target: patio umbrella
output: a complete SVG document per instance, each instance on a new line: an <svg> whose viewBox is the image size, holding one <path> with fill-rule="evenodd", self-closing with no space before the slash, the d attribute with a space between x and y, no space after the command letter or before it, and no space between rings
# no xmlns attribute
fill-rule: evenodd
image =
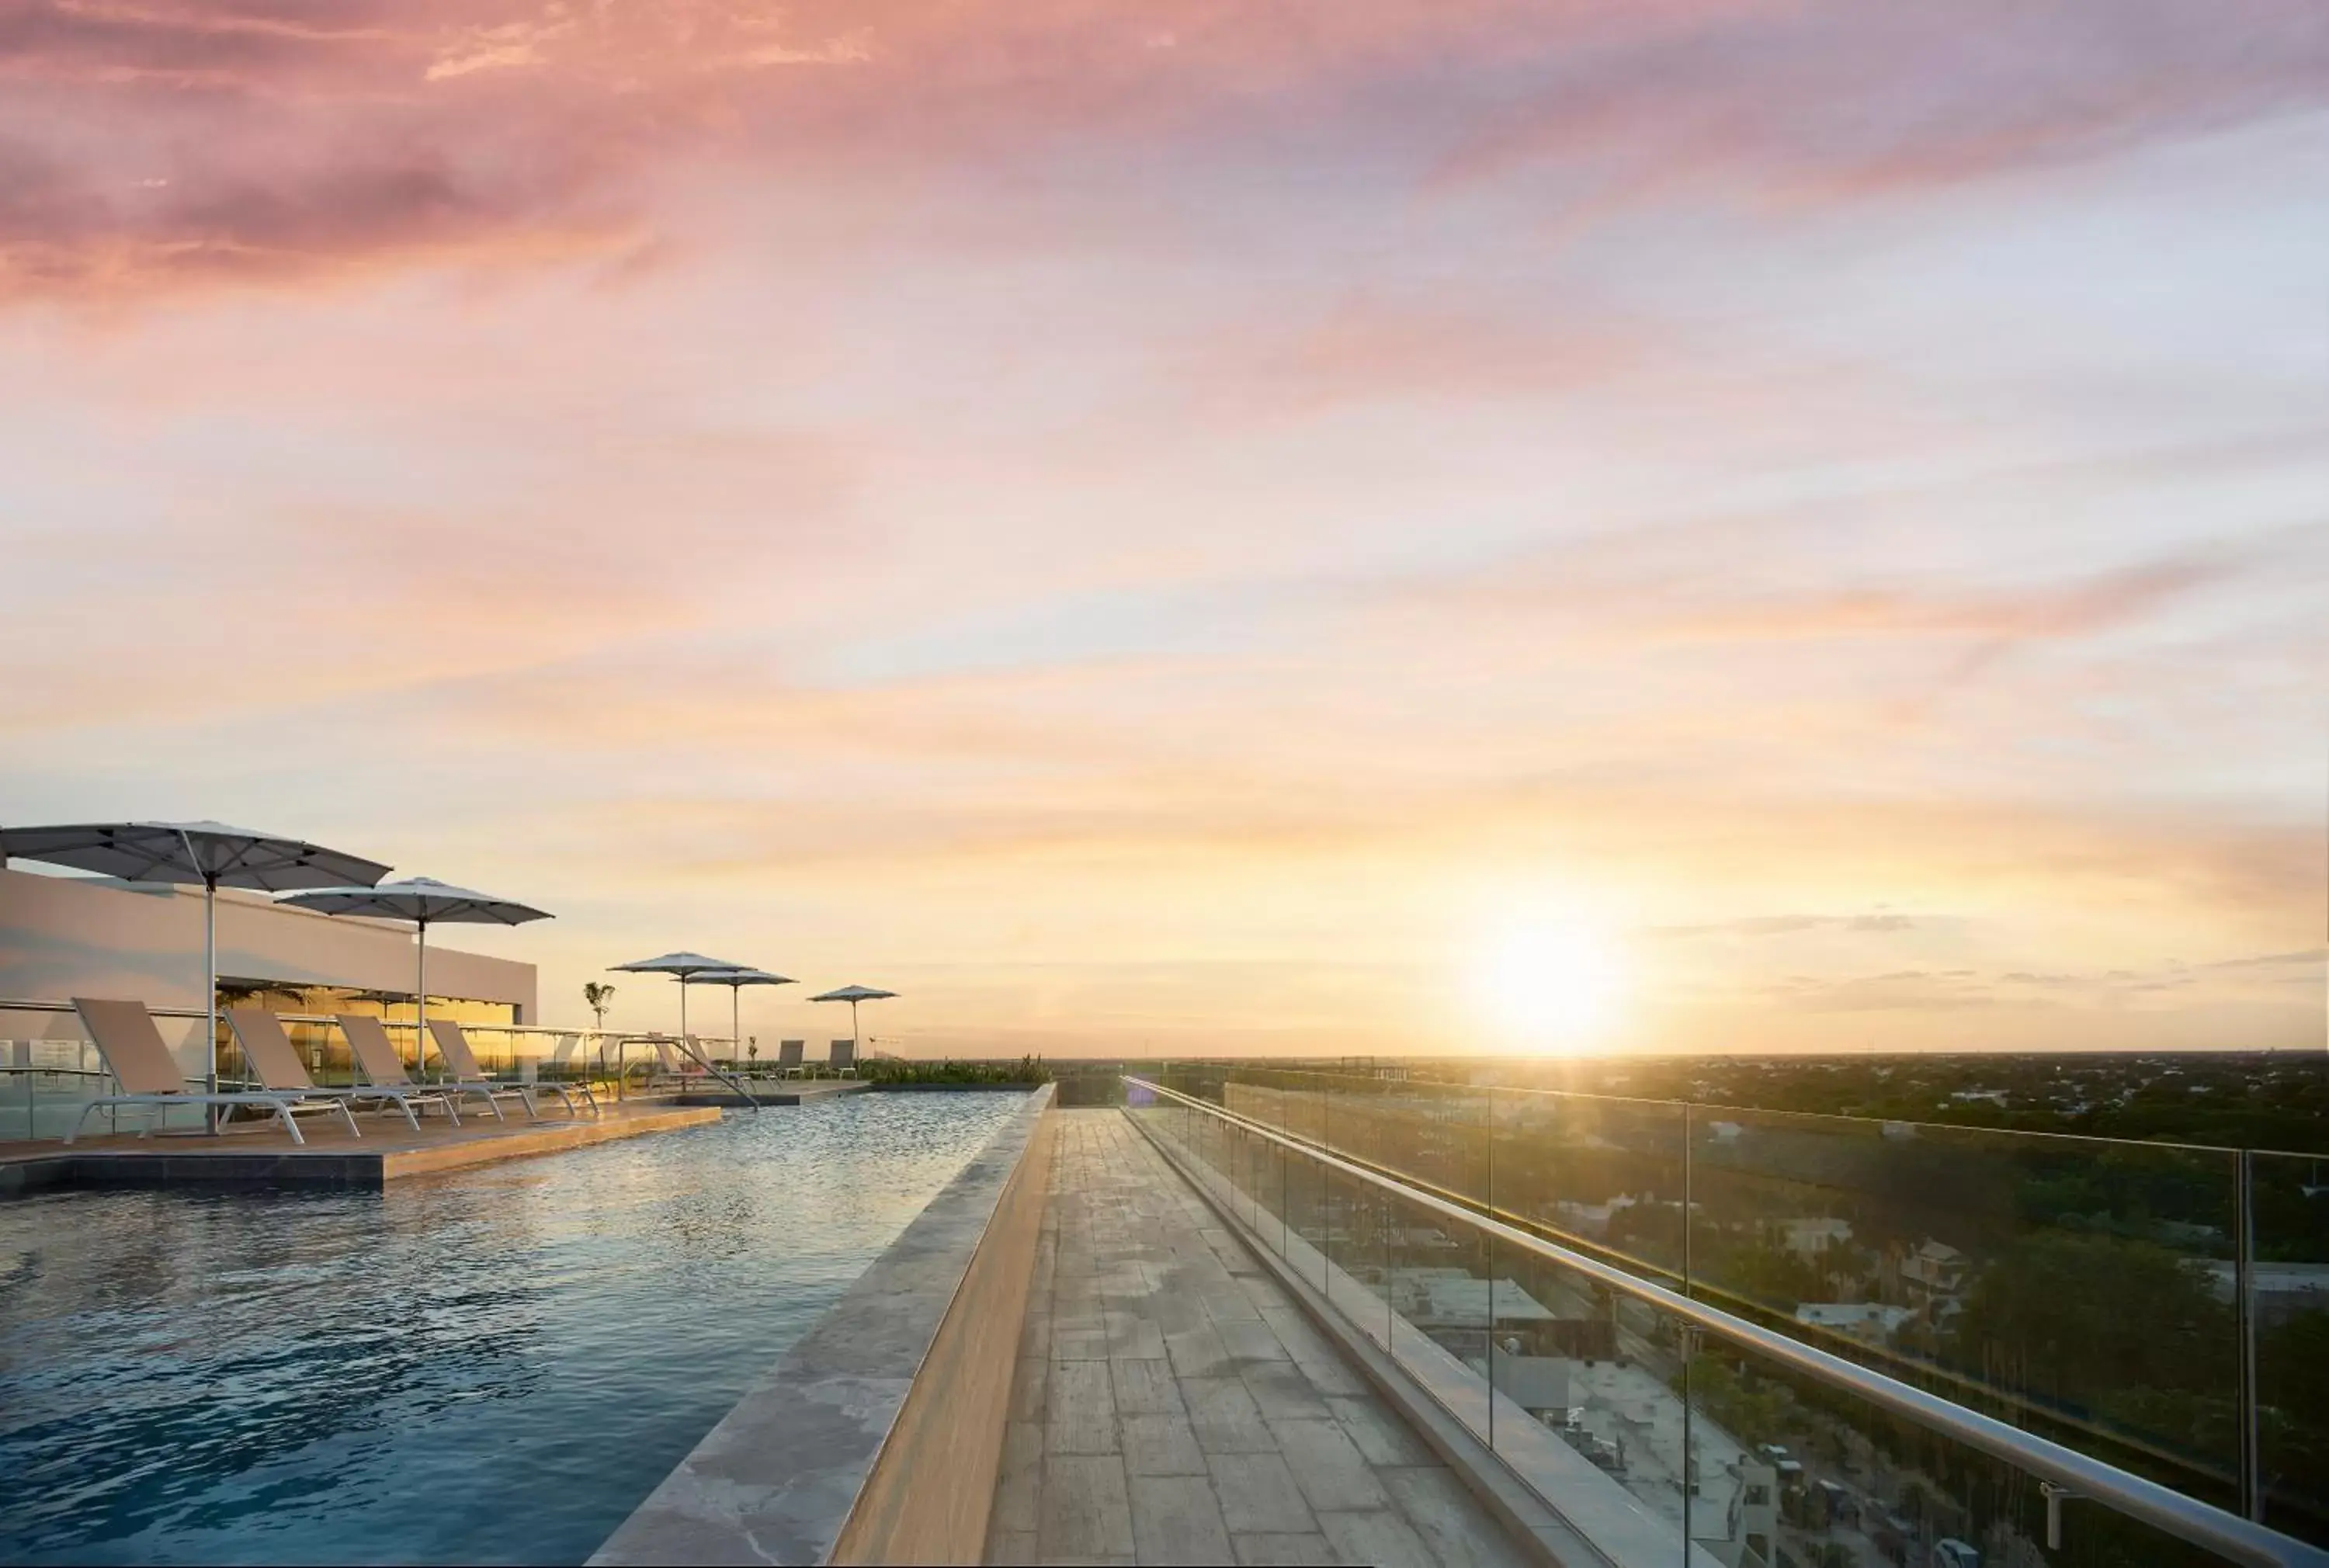
<svg viewBox="0 0 2329 1568"><path fill-rule="evenodd" d="M273 891L376 882L391 869L383 864L300 840L206 821L178 822L140 822L0 829L0 866L10 859L32 859L137 882L203 886L205 891L205 998L209 1018L207 1090L216 1093L217 979L215 918L216 889L222 886Z"/></svg>
<svg viewBox="0 0 2329 1568"><path fill-rule="evenodd" d="M426 931L431 923L457 923L514 925L553 916L536 908L422 877L374 886L332 887L290 895L278 902L331 915L358 915L408 921L416 925L418 954L415 991L417 1029L415 1069L419 1071L428 1049L426 1010Z"/></svg>
<svg viewBox="0 0 2329 1568"><path fill-rule="evenodd" d="M742 1054L740 999L741 987L750 985L779 985L797 982L789 978L756 969L737 969L701 972L683 978L683 987L694 984L725 985L731 990L731 1033L734 1053L740 1060Z"/></svg>
<svg viewBox="0 0 2329 1568"><path fill-rule="evenodd" d="M857 1004L863 1000L894 999L898 993L860 985L850 985L811 998L814 1002L848 1002L852 1008L853 1045L856 1045L858 1038Z"/></svg>
<svg viewBox="0 0 2329 1568"><path fill-rule="evenodd" d="M750 966L716 960L692 952L679 952L611 967L610 972L669 973L682 981L680 995L680 1034L684 1039L687 1034L686 1013L686 983L693 976L716 972L734 972L747 970Z"/></svg>

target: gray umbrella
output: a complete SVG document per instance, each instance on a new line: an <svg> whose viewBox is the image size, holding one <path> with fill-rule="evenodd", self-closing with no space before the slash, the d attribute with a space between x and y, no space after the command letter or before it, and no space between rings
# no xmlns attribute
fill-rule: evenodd
<svg viewBox="0 0 2329 1568"><path fill-rule="evenodd" d="M361 915L408 921L417 925L418 967L415 988L417 1039L415 1066L418 1071L429 1047L426 1023L426 931L431 923L518 925L553 917L537 908L421 877L371 887L332 887L294 894L279 902L332 915Z"/></svg>
<svg viewBox="0 0 2329 1568"><path fill-rule="evenodd" d="M853 1047L858 1043L857 1004L863 1000L895 999L897 993L861 985L850 985L811 998L814 1002L848 1002L852 1008Z"/></svg>
<svg viewBox="0 0 2329 1568"><path fill-rule="evenodd" d="M0 829L0 865L9 859L33 859L138 882L203 886L205 890L205 993L209 1016L207 1089L217 1092L215 893L222 886L273 891L376 882L391 869L386 865L300 840L206 821L179 822L143 822Z"/></svg>
<svg viewBox="0 0 2329 1568"><path fill-rule="evenodd" d="M740 988L752 985L778 985L797 983L789 978L756 969L736 969L698 972L683 978L683 986L699 984L724 985L731 989L731 1032L735 1055L740 1060L743 1053L740 1031Z"/></svg>
<svg viewBox="0 0 2329 1568"><path fill-rule="evenodd" d="M716 960L692 952L679 952L610 967L610 972L669 973L682 981L680 995L681 1015L680 1033L683 1038L686 1037L686 983L691 977L714 972L731 972L747 970L750 966Z"/></svg>

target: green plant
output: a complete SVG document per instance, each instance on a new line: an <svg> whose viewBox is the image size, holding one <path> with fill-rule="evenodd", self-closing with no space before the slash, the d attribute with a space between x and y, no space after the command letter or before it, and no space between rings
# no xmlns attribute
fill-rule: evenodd
<svg viewBox="0 0 2329 1568"><path fill-rule="evenodd" d="M593 981L584 982L582 992L586 1004L596 1015L599 1028L603 1032L607 1014L616 993L615 984Z"/></svg>
<svg viewBox="0 0 2329 1568"><path fill-rule="evenodd" d="M1046 1065L1030 1054L1017 1061L914 1061L875 1059L861 1065L861 1075L878 1085L953 1084L967 1085L1032 1085L1050 1081L1051 1075Z"/></svg>

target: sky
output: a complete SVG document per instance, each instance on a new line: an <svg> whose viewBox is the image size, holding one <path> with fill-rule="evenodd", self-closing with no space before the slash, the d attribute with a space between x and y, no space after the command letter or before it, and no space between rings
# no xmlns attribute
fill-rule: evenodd
<svg viewBox="0 0 2329 1568"><path fill-rule="evenodd" d="M1377 0L646 5L355 0L14 0L0 14L0 822L213 817L304 837L552 909L556 922L460 942L541 964L547 1022L586 1022L579 988L609 964L680 947L771 967L807 983L745 997L748 1033L844 1033L806 993L854 981L903 993L866 1018L878 1047L910 1055L2322 1047L2329 885L2329 14L2315 0ZM612 1023L668 1028L669 987L621 976Z"/></svg>

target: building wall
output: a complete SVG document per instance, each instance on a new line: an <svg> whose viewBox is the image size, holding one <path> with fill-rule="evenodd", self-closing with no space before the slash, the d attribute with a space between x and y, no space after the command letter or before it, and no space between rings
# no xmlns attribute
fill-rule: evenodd
<svg viewBox="0 0 2329 1568"><path fill-rule="evenodd" d="M137 999L155 1007L203 1008L203 897L201 888L146 887L0 869L0 999L64 1000L76 995ZM267 896L222 889L217 910L218 971L222 980L410 993L414 982L416 953L410 926L324 915L281 906ZM520 1023L537 1017L537 981L534 965L440 947L432 932L427 976L430 995L511 1005Z"/></svg>

